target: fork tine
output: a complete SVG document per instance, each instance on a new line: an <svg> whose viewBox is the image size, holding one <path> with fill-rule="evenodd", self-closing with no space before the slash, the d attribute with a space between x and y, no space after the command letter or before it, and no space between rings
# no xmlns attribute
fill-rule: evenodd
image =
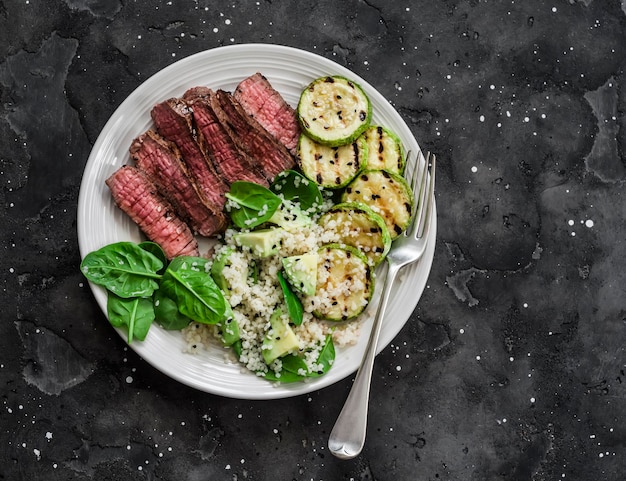
<svg viewBox="0 0 626 481"><path fill-rule="evenodd" d="M420 149L415 164L414 175L411 183L415 198L414 207L415 213L414 211L412 222L410 229L407 229L406 234L417 238L422 224L424 215L423 208L426 191L428 160L424 158L423 154Z"/></svg>
<svg viewBox="0 0 626 481"><path fill-rule="evenodd" d="M410 222L404 232L404 236L407 237L415 232L415 230L418 220L417 209L420 204L419 198L421 189L418 185L418 181L423 178L422 163L420 160L424 156L419 148L414 162L409 162L412 158L412 152L408 150L406 157L405 169L406 169L405 175L414 198L414 211Z"/></svg>
<svg viewBox="0 0 626 481"><path fill-rule="evenodd" d="M409 179L411 191L415 193L418 181L421 176L419 171L420 169L420 161L421 151L418 151L418 154L414 163L413 162L413 167L411 173L411 178ZM408 160L411 154L410 150L407 156L407 168L408 166Z"/></svg>
<svg viewBox="0 0 626 481"><path fill-rule="evenodd" d="M424 164L424 178L422 181L422 192L420 192L419 217L419 222L416 231L416 238L422 238L429 227L432 208L434 200L435 172L436 156L428 151Z"/></svg>

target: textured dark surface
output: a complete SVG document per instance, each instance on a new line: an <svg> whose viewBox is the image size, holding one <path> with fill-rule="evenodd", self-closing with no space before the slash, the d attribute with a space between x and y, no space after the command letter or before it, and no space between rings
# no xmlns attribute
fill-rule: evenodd
<svg viewBox="0 0 626 481"><path fill-rule="evenodd" d="M0 480L97 480L622 480L626 465L626 295L626 202L622 195L626 174L625 90L626 0L421 1L258 1L0 0L0 136L1 222ZM207 48L250 42L279 43L315 52L354 70L387 97L405 119L423 148L438 153L438 242L428 287L408 324L376 360L367 444L361 456L351 461L338 461L327 451L327 438L352 381L348 379L311 395L276 401L236 401L198 392L165 377L130 350L108 324L80 273L75 214L81 177L90 149L111 113L143 80L171 63Z"/></svg>

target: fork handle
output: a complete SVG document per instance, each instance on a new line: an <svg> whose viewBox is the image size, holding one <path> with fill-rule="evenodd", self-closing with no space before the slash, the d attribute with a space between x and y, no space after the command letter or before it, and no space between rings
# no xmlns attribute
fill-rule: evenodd
<svg viewBox="0 0 626 481"><path fill-rule="evenodd" d="M381 298L373 324L365 354L357 373L351 390L331 432L328 445L332 454L341 459L350 459L356 457L361 451L365 442L368 412L369 396L372 374L378 339L393 284L400 267L389 262Z"/></svg>

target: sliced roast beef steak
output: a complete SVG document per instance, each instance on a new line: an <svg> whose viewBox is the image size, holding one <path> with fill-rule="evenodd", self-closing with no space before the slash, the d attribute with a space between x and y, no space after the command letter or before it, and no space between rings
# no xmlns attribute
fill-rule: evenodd
<svg viewBox="0 0 626 481"><path fill-rule="evenodd" d="M275 90L266 77L259 73L257 73L239 82L233 94L237 101L242 105L243 109L289 150L294 155L296 154L297 146L301 130L294 110L284 99L279 92Z"/></svg>
<svg viewBox="0 0 626 481"><path fill-rule="evenodd" d="M242 107L229 92L218 90L212 98L212 106L220 121L225 127L238 147L256 161L256 164L270 183L279 172L294 167L294 159L284 145L277 140L263 127L245 112Z"/></svg>
<svg viewBox="0 0 626 481"><path fill-rule="evenodd" d="M205 157L196 140L193 129L193 113L185 101L177 98L171 98L154 106L150 113L159 135L175 143L180 150L190 175L195 181L196 185L206 199L214 204L219 211L223 208L225 201L225 193L228 189L227 184L219 177L210 160Z"/></svg>
<svg viewBox="0 0 626 481"><path fill-rule="evenodd" d="M130 148L130 153L137 167L144 171L158 188L160 193L174 205L179 215L186 219L193 231L203 236L211 236L223 230L226 226L226 218L222 211L217 209L205 199L193 182L188 172L180 151L173 142L166 140L153 130L149 130L133 141Z"/></svg>
<svg viewBox="0 0 626 481"><path fill-rule="evenodd" d="M214 94L210 89L199 87L185 93L184 98L191 106L197 131L199 145L212 161L216 170L228 184L238 181L248 181L267 186L268 182L264 175L257 170L252 159L246 153L241 151L217 116L212 106L212 98Z"/></svg>
<svg viewBox="0 0 626 481"><path fill-rule="evenodd" d="M158 193L157 188L144 172L133 166L122 166L105 181L117 206L133 220L150 240L160 245L168 259L183 255L199 256L198 244L190 229L176 213L170 202Z"/></svg>

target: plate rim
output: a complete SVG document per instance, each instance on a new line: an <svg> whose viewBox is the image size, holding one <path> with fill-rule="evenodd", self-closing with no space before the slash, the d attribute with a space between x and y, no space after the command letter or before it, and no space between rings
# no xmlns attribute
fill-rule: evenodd
<svg viewBox="0 0 626 481"><path fill-rule="evenodd" d="M236 55L237 51L252 55L256 50L269 51L282 55L295 55L302 58L310 58L316 63L350 74L364 89L370 95L374 95L388 106L392 115L400 122L421 153L420 146L404 119L390 102L363 78L346 67L316 53L280 44L260 43L244 43L216 47L197 52L166 66L153 74L137 86L117 107L106 122L93 145L83 171L78 199L77 220L78 243L81 260L92 250L87 248L86 232L82 220L85 214L86 202L90 193L88 176L97 165L97 159L109 136L128 107L147 89L170 74L196 62L228 54ZM185 377L156 361L148 349L144 349L145 344L139 345L135 342L130 344L126 343L126 335L120 328L115 328L126 344L137 353L140 357L162 373L183 384L201 391L230 398L256 400L279 399L307 394L338 382L355 373L358 365L348 372L338 376L331 376L332 371L312 381L276 386L268 381L262 380L268 386L268 390L261 393L249 391L230 391L202 383L193 378ZM391 335L381 335L377 349L377 354L387 347L406 325L415 309L424 291L432 266L434 254L437 225L436 206L431 221L428 246L425 255L419 263L425 272L415 302L410 309L406 319L393 330ZM91 291L106 319L107 313L102 301L103 288L88 281ZM360 336L369 336L369 330L363 329Z"/></svg>

